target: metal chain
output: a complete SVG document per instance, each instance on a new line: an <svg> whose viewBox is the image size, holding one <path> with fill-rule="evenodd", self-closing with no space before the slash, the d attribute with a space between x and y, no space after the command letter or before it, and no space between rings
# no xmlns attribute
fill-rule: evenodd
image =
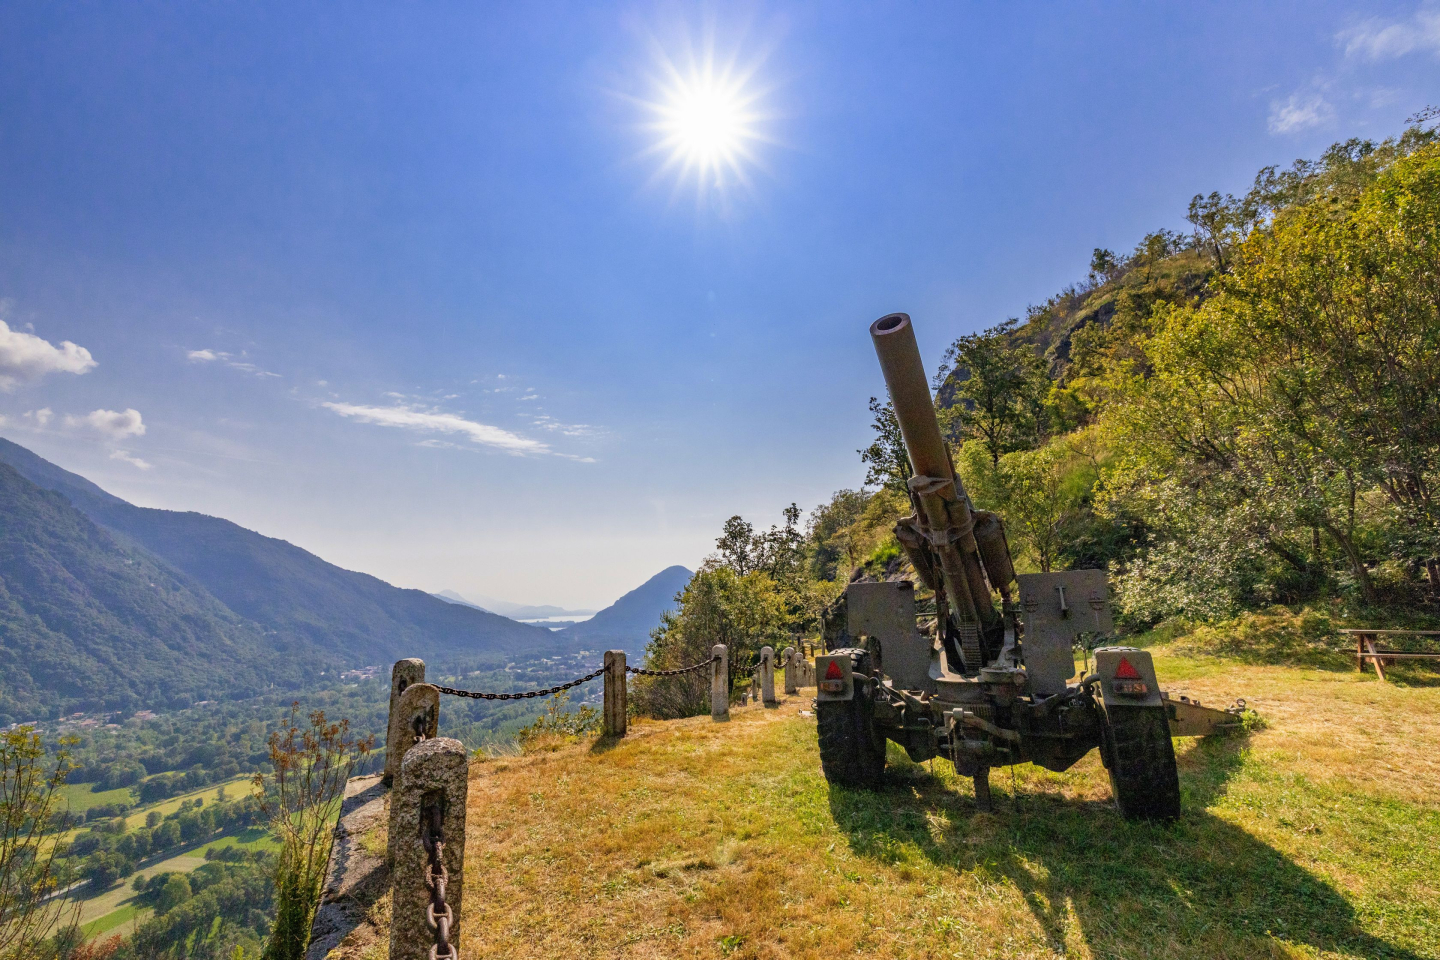
<svg viewBox="0 0 1440 960"><path fill-rule="evenodd" d="M626 671L630 673L645 676L662 677L679 675L699 670L714 663L718 658L713 656L707 660L687 667L670 670L650 670L627 666Z"/></svg>
<svg viewBox="0 0 1440 960"><path fill-rule="evenodd" d="M415 716L412 720L413 738L412 743L417 744L429 738L426 731L427 725L424 713Z"/></svg>
<svg viewBox="0 0 1440 960"><path fill-rule="evenodd" d="M429 818L429 829L422 834L422 840L428 859L424 875L424 882L431 899L426 911L426 925L435 937L435 945L430 948L429 960L459 960L458 950L449 943L450 928L455 917L446 900L446 886L448 882L448 873L443 862L444 839L442 810L438 803L432 803L426 811Z"/></svg>
<svg viewBox="0 0 1440 960"><path fill-rule="evenodd" d="M468 691L441 686L437 687L439 693L483 700L515 700L549 696L580 685L601 676L606 670L603 666L588 675L561 685L545 689L516 693L487 693Z"/></svg>

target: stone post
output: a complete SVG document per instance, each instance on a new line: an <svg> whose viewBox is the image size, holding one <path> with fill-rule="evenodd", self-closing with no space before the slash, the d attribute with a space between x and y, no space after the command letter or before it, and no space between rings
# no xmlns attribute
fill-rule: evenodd
<svg viewBox="0 0 1440 960"><path fill-rule="evenodd" d="M788 695L797 694L799 686L798 682L800 670L799 657L796 649L792 646L786 648L783 654L784 682L784 692Z"/></svg>
<svg viewBox="0 0 1440 960"><path fill-rule="evenodd" d="M446 870L445 901L450 908L449 942L458 949L462 916L463 874L468 778L468 763L466 749L456 739L442 738L423 741L407 752L390 795L388 848L391 867L391 911L389 960L428 960L436 938L425 923L432 896L425 882L429 856L425 842L433 837L433 810L438 807L443 839L441 862Z"/></svg>
<svg viewBox="0 0 1440 960"><path fill-rule="evenodd" d="M409 686L425 681L426 664L423 660L416 658L407 658L395 662L392 668L392 679L389 703L389 710L392 714L401 695Z"/></svg>
<svg viewBox="0 0 1440 960"><path fill-rule="evenodd" d="M773 706L778 705L774 687L774 653L773 648L766 646L761 648L761 657L759 669L761 698L765 706Z"/></svg>
<svg viewBox="0 0 1440 960"><path fill-rule="evenodd" d="M724 721L729 719L729 678L727 648L725 644L717 644L712 649L713 658L711 684L711 709L712 719L716 721Z"/></svg>
<svg viewBox="0 0 1440 960"><path fill-rule="evenodd" d="M439 693L437 687L422 682L411 684L400 694L390 712L386 743L386 756L383 783L393 785L405 755L415 744L417 735L422 735L427 739L434 739L438 734Z"/></svg>
<svg viewBox="0 0 1440 960"><path fill-rule="evenodd" d="M626 653L620 650L611 650L604 653L603 735L613 737L624 737L627 732L627 714Z"/></svg>

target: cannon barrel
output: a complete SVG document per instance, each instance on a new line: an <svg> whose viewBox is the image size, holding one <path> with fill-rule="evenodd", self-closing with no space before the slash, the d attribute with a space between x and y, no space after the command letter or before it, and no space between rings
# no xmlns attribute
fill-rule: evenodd
<svg viewBox="0 0 1440 960"><path fill-rule="evenodd" d="M903 313L894 313L876 320L869 328L894 410L915 475L955 480L948 452L941 434L926 376L909 316ZM963 490L957 490L963 498Z"/></svg>
<svg viewBox="0 0 1440 960"><path fill-rule="evenodd" d="M908 486L918 509L914 523L934 556L955 624L963 631L968 624L989 627L998 622L975 535L975 518L961 480L954 471L941 433L909 315L895 312L876 320L869 328L914 474ZM900 536L907 549L915 536Z"/></svg>

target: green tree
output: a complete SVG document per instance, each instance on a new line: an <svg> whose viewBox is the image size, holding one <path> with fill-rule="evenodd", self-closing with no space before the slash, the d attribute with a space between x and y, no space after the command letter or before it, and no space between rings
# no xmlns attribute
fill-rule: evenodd
<svg viewBox="0 0 1440 960"><path fill-rule="evenodd" d="M880 403L876 397L870 397L869 409L873 416L872 425L875 437L871 444L865 448L857 451L867 468L864 486L877 486L908 495L908 481L912 474L911 466L901 430L891 402Z"/></svg>
<svg viewBox="0 0 1440 960"><path fill-rule="evenodd" d="M1169 478L1178 478L1194 504L1301 570L1309 565L1298 546L1300 534L1317 529L1335 544L1353 581L1367 602L1377 598L1358 531L1373 508L1368 492L1377 490L1402 517L1400 540L1416 561L1430 561L1440 549L1440 512L1435 485L1440 464L1440 271L1440 148L1432 144L1395 161L1358 194L1331 191L1282 211L1237 248L1231 274L1219 281L1217 294L1200 306L1164 309L1145 348L1153 375L1123 377L1122 400L1106 414L1124 452L1112 490L1142 501Z"/></svg>
<svg viewBox="0 0 1440 960"><path fill-rule="evenodd" d="M780 647L789 640L791 618L785 598L770 575L756 570L744 575L724 564L704 564L678 597L678 609L665 615L646 646L645 663L649 669L674 669L708 659L714 644L727 644L731 666L752 662L762 646ZM648 715L665 718L695 715L708 711L709 676L705 670L676 677L639 679L631 695L639 710Z"/></svg>
<svg viewBox="0 0 1440 960"><path fill-rule="evenodd" d="M1051 387L1044 362L1029 344L1012 344L1019 320L1011 319L981 333L961 336L948 349L936 380L950 389L951 400L941 418L960 439L980 439L995 465L1004 453L1036 445L1044 428L1044 403Z"/></svg>
<svg viewBox="0 0 1440 960"><path fill-rule="evenodd" d="M162 914L190 899L192 893L190 883L186 876L182 874L176 873L170 875L165 881L156 898L155 910Z"/></svg>

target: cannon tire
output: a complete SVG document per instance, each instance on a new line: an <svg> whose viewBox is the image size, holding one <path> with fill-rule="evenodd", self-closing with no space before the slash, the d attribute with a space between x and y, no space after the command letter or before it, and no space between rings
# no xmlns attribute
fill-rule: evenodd
<svg viewBox="0 0 1440 960"><path fill-rule="evenodd" d="M1181 807L1177 765L1165 707L1112 705L1105 709L1102 757L1108 770L1116 803L1124 818L1131 820L1171 821L1180 817Z"/></svg>
<svg viewBox="0 0 1440 960"><path fill-rule="evenodd" d="M869 658L862 650L851 653L854 678L854 696L847 701L818 701L816 705L819 749L823 773L829 783L849 788L875 789L882 785L885 765L886 740L873 721L873 682L868 678Z"/></svg>

